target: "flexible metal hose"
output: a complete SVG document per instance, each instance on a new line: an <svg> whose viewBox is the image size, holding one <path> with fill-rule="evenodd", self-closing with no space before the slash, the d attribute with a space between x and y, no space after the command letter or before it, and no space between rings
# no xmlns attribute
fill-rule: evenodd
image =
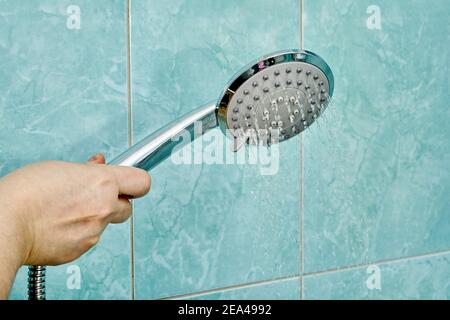
<svg viewBox="0 0 450 320"><path fill-rule="evenodd" d="M46 300L45 283L45 278L46 266L29 266L28 277L28 300Z"/></svg>

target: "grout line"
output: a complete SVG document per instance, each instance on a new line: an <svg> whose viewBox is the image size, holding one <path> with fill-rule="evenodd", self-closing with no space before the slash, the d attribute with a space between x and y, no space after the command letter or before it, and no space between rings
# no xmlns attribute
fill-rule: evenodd
<svg viewBox="0 0 450 320"><path fill-rule="evenodd" d="M331 269L322 271L306 273L302 274L276 278L268 280L264 280L231 286L213 289L186 294L177 295L161 298L161 300L183 299L201 296L209 294L233 290L238 289L249 288L261 285L265 285L269 284L299 279L303 288L303 281L305 277L309 277L318 276L353 270L374 265L379 265L402 262L407 261L450 254L450 248L445 250L439 251L412 256L390 259L381 260L365 264L351 265L340 268Z"/></svg>
<svg viewBox="0 0 450 320"><path fill-rule="evenodd" d="M300 299L304 299L304 291L303 278L324 275L353 270L374 265L381 265L438 256L450 253L450 249L417 255L398 258L380 260L375 262L350 265L321 271L311 272L304 272L304 188L304 136L302 132L300 135L300 189L300 247L301 251L300 258L300 275L295 275L259 281L219 288L202 291L194 293L184 294L161 298L162 300L173 299L182 299L202 296L214 293L254 287L298 279L301 287L300 294ZM133 145L133 119L132 96L132 81L131 28L131 4L132 0L124 0L126 3L126 13L127 59L127 104L128 146ZM131 275L131 299L135 300L135 266L134 227L134 214L130 219ZM300 0L300 46L303 51L304 48L304 0Z"/></svg>
<svg viewBox="0 0 450 320"><path fill-rule="evenodd" d="M300 300L304 300L303 287L303 276L300 276L298 280L299 281L300 289L299 298Z"/></svg>
<svg viewBox="0 0 450 320"><path fill-rule="evenodd" d="M300 275L294 275L290 276L282 277L268 280L264 280L235 285L207 290L201 291L194 293L184 294L161 298L161 300L166 300L183 299L202 296L214 293L223 292L239 289L255 287L257 286L270 284L287 281L298 279L300 279Z"/></svg>
<svg viewBox="0 0 450 320"><path fill-rule="evenodd" d="M128 146L130 147L133 143L133 120L132 97L132 83L131 44L131 0L125 0L126 4L126 36L127 42L126 47L127 51L126 56L127 54L127 106ZM135 261L134 230L134 203L132 200L132 205L133 213L130 218L130 271L131 292L130 296L131 300L135 300Z"/></svg>
<svg viewBox="0 0 450 320"><path fill-rule="evenodd" d="M443 250L429 253L419 254L418 255L402 257L389 259L384 259L368 263L350 265L339 268L330 269L321 271L309 272L303 274L302 277L310 277L324 275L332 274L345 271L349 271L366 267L373 265L382 265L403 262L431 257L442 256L440 255L450 254L450 249Z"/></svg>
<svg viewBox="0 0 450 320"><path fill-rule="evenodd" d="M133 113L132 104L132 86L131 81L132 75L131 77L132 70L131 65L132 67L131 58L131 0L126 0L126 21L127 27L126 25L127 39L127 89L128 97L127 95L128 111L128 144L130 147L133 143L133 122L132 111Z"/></svg>
<svg viewBox="0 0 450 320"><path fill-rule="evenodd" d="M301 40L301 48L303 51L304 47L304 0L300 0L300 10L301 10L300 14L301 20L300 24Z"/></svg>
<svg viewBox="0 0 450 320"><path fill-rule="evenodd" d="M299 221L300 225L300 272L303 276L304 270L304 136L301 132L300 139L300 217ZM304 11L304 0L299 0L300 2L300 46L302 51L304 48L304 21L303 17ZM300 280L300 300L303 300L303 277Z"/></svg>

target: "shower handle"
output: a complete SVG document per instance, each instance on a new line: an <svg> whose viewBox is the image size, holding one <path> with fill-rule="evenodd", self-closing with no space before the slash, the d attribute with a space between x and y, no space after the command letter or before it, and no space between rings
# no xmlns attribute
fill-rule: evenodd
<svg viewBox="0 0 450 320"><path fill-rule="evenodd" d="M147 170L150 170L170 156L175 147L186 142L181 139L181 135L185 132L189 133L191 141L211 129L218 126L216 110L217 110L215 102L200 107L178 119L170 123L146 137L142 140L124 152L109 163L111 165L131 166ZM46 300L45 283L45 266L29 266L28 281L28 300Z"/></svg>
<svg viewBox="0 0 450 320"><path fill-rule="evenodd" d="M121 154L109 163L111 165L129 166L143 169L149 171L171 155L172 152L178 145L187 143L181 138L185 132L189 133L191 141L209 130L218 126L216 102L213 102L198 108L178 119L177 119L151 134L146 137Z"/></svg>

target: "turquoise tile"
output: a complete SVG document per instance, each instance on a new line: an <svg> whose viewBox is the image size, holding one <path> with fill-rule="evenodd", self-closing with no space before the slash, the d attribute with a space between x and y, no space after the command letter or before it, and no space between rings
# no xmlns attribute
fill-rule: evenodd
<svg viewBox="0 0 450 320"><path fill-rule="evenodd" d="M290 280L285 280L267 284L263 284L240 288L221 291L194 297L191 300L299 300L300 296L300 279L292 279Z"/></svg>
<svg viewBox="0 0 450 320"><path fill-rule="evenodd" d="M152 193L144 199L136 202L135 219L136 256L136 296L142 299L166 297L285 276L299 274L299 176L300 149L298 138L280 145L281 160L278 174L262 177L258 167L250 165L176 165L167 161L151 172L153 178ZM275 50L299 46L299 2L294 0L234 1L157 1L135 0L132 4L132 36L134 136L136 140L203 103L217 99L233 74L250 61Z"/></svg>
<svg viewBox="0 0 450 320"><path fill-rule="evenodd" d="M376 1L381 17L381 30L373 29L373 1L314 1L306 0L304 9L305 19L305 46L323 56L330 64L335 76L335 94L333 105L319 124L305 134L305 139L304 268L308 272L444 250L450 248L449 192L450 188L450 136L449 81L448 68L450 41L448 7L447 1Z"/></svg>
<svg viewBox="0 0 450 320"><path fill-rule="evenodd" d="M0 5L0 132L0 176L28 163L46 159L57 159L71 161L84 161L91 155L99 151L105 152L109 159L127 147L126 58L125 1L97 1L79 0L75 2L66 0L17 1L1 0ZM48 268L48 295L49 299L114 298L126 298L130 296L130 277L129 224L109 228L98 246L81 259L71 264L78 266L82 276L80 289L69 289L66 282L71 279L66 266ZM26 270L21 270L10 297L20 299L26 297ZM76 20L69 20L68 7L75 4L80 8L81 27L77 29Z"/></svg>
<svg viewBox="0 0 450 320"><path fill-rule="evenodd" d="M303 277L305 299L427 299L450 299L450 253L388 263L321 275Z"/></svg>

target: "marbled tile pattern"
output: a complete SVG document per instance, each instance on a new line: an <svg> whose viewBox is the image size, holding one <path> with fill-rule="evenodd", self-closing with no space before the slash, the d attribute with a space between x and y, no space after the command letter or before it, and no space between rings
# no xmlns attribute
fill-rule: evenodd
<svg viewBox="0 0 450 320"><path fill-rule="evenodd" d="M321 55L330 65L335 75L335 96L330 111L305 134L304 172L305 202L300 204L300 140L296 138L281 144L279 170L275 176L262 176L257 165L174 165L169 160L151 172L154 184L150 196L135 202L135 267L136 299L168 297L181 294L193 294L192 299L299 299L301 283L297 278L260 284L254 282L298 275L304 267L303 296L307 299L450 299L450 146L449 71L450 29L447 0L390 0L304 0L305 47ZM48 159L83 161L100 150L110 159L127 147L126 24L126 0L22 0L0 0L0 176L30 162ZM132 0L132 88L134 141L199 105L216 99L232 75L248 62L274 50L300 47L299 0L240 0L220 1L197 0ZM48 268L48 299L127 299L132 296L130 260L129 224L109 226L99 245L81 259L66 266ZM26 268L21 268L10 297L14 299L26 298ZM72 30L66 27L69 4L81 8L81 30ZM381 10L381 30L368 30L366 23L374 4ZM69 289L71 274L67 273L69 265L81 268L81 289ZM300 248L300 207L304 207L304 248ZM374 270L380 274L380 289L370 288ZM400 258L374 266L353 268L347 266ZM406 257L443 250L447 252L410 259ZM221 133L213 130L207 138L221 137ZM213 288L213 293L194 295Z"/></svg>
<svg viewBox="0 0 450 320"><path fill-rule="evenodd" d="M421 258L400 261L326 274L324 275L310 276L303 278L304 290L304 299L446 299L450 299L450 253Z"/></svg>
<svg viewBox="0 0 450 320"><path fill-rule="evenodd" d="M322 122L305 135L304 267L307 272L324 270L350 265L450 249L450 141L449 74L448 70L450 45L448 1L375 1L381 12L381 30L371 30L366 27L367 9L372 1L320 1L305 0L305 46L321 55L331 65L336 81L334 104Z"/></svg>
<svg viewBox="0 0 450 320"><path fill-rule="evenodd" d="M286 280L265 284L256 285L247 287L232 289L198 296L191 298L194 300L298 300L300 297L300 279L293 279L291 280Z"/></svg>
<svg viewBox="0 0 450 320"><path fill-rule="evenodd" d="M0 136L0 175L31 162L47 159L58 159L72 161L84 161L91 155L99 151L105 152L109 159L127 146L126 59L125 7L123 1L103 0L99 1L77 0L76 4L81 10L81 29L67 29L66 22L68 17L67 8L75 1L63 0L18 1L2 0L0 4ZM84 257L72 264L79 266L82 277L80 290L69 290L66 283L70 275L66 273L66 266L50 268L48 274L48 298L66 299L71 298L128 298L130 294L130 275L129 226L125 224L109 228L99 245ZM26 297L25 270L19 273L11 298L21 298Z"/></svg>
<svg viewBox="0 0 450 320"><path fill-rule="evenodd" d="M158 298L285 276L299 274L299 139L293 139L281 146L280 167L278 174L271 176L262 176L256 166L218 165L175 165L169 161L152 171L153 187L151 195L136 203L136 294L138 298ZM299 2L292 0L236 1L179 1L133 0L132 5L133 80L134 136L135 140L200 105L218 97L233 74L250 61L275 50L299 47Z"/></svg>

